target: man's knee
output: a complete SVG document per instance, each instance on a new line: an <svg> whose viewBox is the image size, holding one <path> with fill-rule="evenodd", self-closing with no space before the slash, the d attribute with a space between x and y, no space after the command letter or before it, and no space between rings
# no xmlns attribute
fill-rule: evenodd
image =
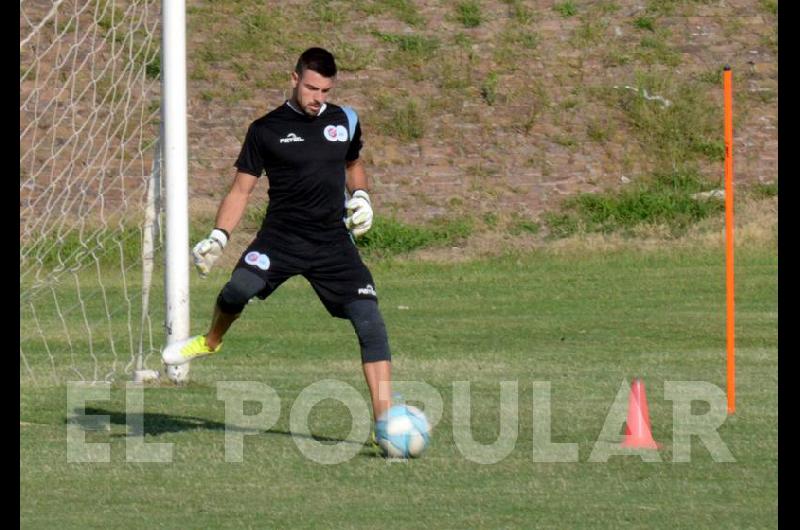
<svg viewBox="0 0 800 530"><path fill-rule="evenodd" d="M223 313L232 314L237 314L241 313L246 304L259 292L266 286L266 282L256 274L245 269L236 269L228 283L224 286L217 299L217 305Z"/></svg>
<svg viewBox="0 0 800 530"><path fill-rule="evenodd" d="M344 310L347 317L351 322L357 335L361 349L362 363L382 361L391 361L391 356L385 324L376 301L372 300L357 300L344 306Z"/></svg>

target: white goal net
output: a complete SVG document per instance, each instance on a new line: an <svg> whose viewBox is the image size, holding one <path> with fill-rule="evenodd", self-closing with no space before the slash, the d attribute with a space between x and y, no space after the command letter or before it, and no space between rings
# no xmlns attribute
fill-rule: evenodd
<svg viewBox="0 0 800 530"><path fill-rule="evenodd" d="M160 92L160 0L20 0L20 384L56 384L66 380L109 381L151 364L158 366L157 346L161 340L154 312L163 314L163 306L151 307L149 290L152 258L161 246L158 228ZM154 292L164 288L154 280Z"/></svg>

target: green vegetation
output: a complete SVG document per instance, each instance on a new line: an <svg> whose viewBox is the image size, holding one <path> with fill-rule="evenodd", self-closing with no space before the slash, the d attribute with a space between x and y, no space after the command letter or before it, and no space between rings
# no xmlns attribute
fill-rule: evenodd
<svg viewBox="0 0 800 530"><path fill-rule="evenodd" d="M99 0L97 7L97 13L99 14L99 18L97 18L97 25L101 28L106 31L108 35L113 37L113 33L115 33L118 25L124 20L124 12L119 8L110 0Z"/></svg>
<svg viewBox="0 0 800 530"><path fill-rule="evenodd" d="M332 52L335 56L337 61L337 67L342 71L356 71L363 70L374 64L376 57L375 50L344 42L333 48Z"/></svg>
<svg viewBox="0 0 800 530"><path fill-rule="evenodd" d="M760 0L760 4L763 9L770 14L777 16L778 12L778 0Z"/></svg>
<svg viewBox="0 0 800 530"><path fill-rule="evenodd" d="M517 23L521 25L527 25L535 21L537 18L535 11L526 6L521 0L508 0L505 2L509 4L511 17Z"/></svg>
<svg viewBox="0 0 800 530"><path fill-rule="evenodd" d="M653 17L645 16L640 16L635 19L633 23L635 27L651 31L655 31L654 24L655 26L655 20Z"/></svg>
<svg viewBox="0 0 800 530"><path fill-rule="evenodd" d="M606 48L602 58L603 64L606 67L617 67L625 65L631 62L632 58L630 54L625 52L620 48L616 46L611 46Z"/></svg>
<svg viewBox="0 0 800 530"><path fill-rule="evenodd" d="M696 76L698 81L710 85L721 87L723 80L723 66L720 66L712 68L700 73Z"/></svg>
<svg viewBox="0 0 800 530"><path fill-rule="evenodd" d="M472 77L473 61L474 55L468 51L457 50L459 51L446 56L440 57L438 66L440 87L445 89L444 98L451 102L453 98L449 97L451 91L463 94L467 92L472 86Z"/></svg>
<svg viewBox="0 0 800 530"><path fill-rule="evenodd" d="M432 57L439 47L439 41L435 38L418 35L403 35L377 34L383 41L395 44L399 50L413 57L421 59L428 59Z"/></svg>
<svg viewBox="0 0 800 530"><path fill-rule="evenodd" d="M457 18L461 24L468 28L473 28L479 26L482 20L481 8L479 2L472 0L459 2L456 7L457 13Z"/></svg>
<svg viewBox="0 0 800 530"><path fill-rule="evenodd" d="M419 12L413 0L360 0L354 4L364 13L368 15L378 16L383 15L390 15L406 23L413 27L423 27L426 22L424 18Z"/></svg>
<svg viewBox="0 0 800 530"><path fill-rule="evenodd" d="M330 27L335 27L344 24L347 20L348 10L343 8L344 7L341 2L326 0L321 0L316 5L316 14L320 22L324 25Z"/></svg>
<svg viewBox="0 0 800 530"><path fill-rule="evenodd" d="M526 29L517 29L502 33L501 41L511 47L516 51L520 49L531 50L535 50L539 45L541 40L539 36L535 31ZM509 69L516 70L520 65L515 64L514 56L509 53L509 60L502 64L509 64Z"/></svg>
<svg viewBox="0 0 800 530"><path fill-rule="evenodd" d="M578 11L575 3L571 0L567 0L563 2L558 2L553 5L553 9L557 12L563 17L567 18L576 15Z"/></svg>
<svg viewBox="0 0 800 530"><path fill-rule="evenodd" d="M680 54L668 43L667 38L669 35L666 30L656 30L651 34L645 35L640 41L639 48L635 49L635 54L642 63L649 65L660 64L672 67L679 66L681 59Z"/></svg>
<svg viewBox="0 0 800 530"><path fill-rule="evenodd" d="M507 232L513 236L518 236L526 233L535 235L539 233L541 229L541 224L517 213L513 213L511 216L511 221Z"/></svg>
<svg viewBox="0 0 800 530"><path fill-rule="evenodd" d="M607 15L617 13L622 8L613 0L600 0L593 5L593 8L597 10L600 15Z"/></svg>
<svg viewBox="0 0 800 530"><path fill-rule="evenodd" d="M584 18L580 24L573 33L571 41L576 48L588 48L600 44L603 40L607 24L604 20L589 16Z"/></svg>
<svg viewBox="0 0 800 530"><path fill-rule="evenodd" d="M422 138L425 132L425 113L419 101L415 99L396 99L385 95L377 97L376 108L378 119L376 124L384 134L406 141L416 140Z"/></svg>
<svg viewBox="0 0 800 530"><path fill-rule="evenodd" d="M41 239L33 244L21 245L20 250L21 263L35 261L44 269L77 270L87 265L96 263L102 267L119 267L120 263L135 264L141 262L142 237L142 228L135 226L121 227L114 225L98 225L94 227L86 227L80 232L73 230L53 233L50 239Z"/></svg>
<svg viewBox="0 0 800 530"><path fill-rule="evenodd" d="M650 161L660 170L687 167L700 157L710 160L722 160L724 153L722 137L722 123L719 117L718 105L693 81L675 81L671 76L640 73L636 76L637 91L620 88L606 91L611 103L623 112L626 122L635 132L635 138L650 157Z"/></svg>
<svg viewBox="0 0 800 530"><path fill-rule="evenodd" d="M608 122L598 119L593 119L588 122L586 133L589 139L596 142L601 143L609 140L611 133Z"/></svg>
<svg viewBox="0 0 800 530"><path fill-rule="evenodd" d="M271 8L255 2L244 2L238 3L221 2L198 7L191 12L191 18L198 27L203 27L205 31L213 31L214 38L202 41L194 54L199 61L212 70L223 68L234 62L262 61L266 58L283 57L294 57L302 51L301 46L291 40L298 37L299 28L290 21L292 9ZM240 22L236 24L221 24L222 19L234 19Z"/></svg>
<svg viewBox="0 0 800 530"><path fill-rule="evenodd" d="M442 218L437 219L426 225L418 226L409 225L390 217L377 217L371 230L357 240L357 244L369 255L380 256L390 256L409 252L420 248L453 245L461 243L472 231L473 223L471 219L465 217L448 219Z"/></svg>
<svg viewBox="0 0 800 530"><path fill-rule="evenodd" d="M158 51L154 51L151 55L149 59L145 64L145 71L148 78L154 79L158 79L161 74L161 56Z"/></svg>
<svg viewBox="0 0 800 530"><path fill-rule="evenodd" d="M552 236L563 237L579 233L601 232L606 233L619 231L631 235L635 229L645 226L665 226L673 236L681 235L690 226L698 221L723 210L723 203L715 200L700 200L692 198L693 194L710 190L715 187L693 172L674 172L657 174L617 191L594 194L580 194L565 200L559 213L547 213L546 220Z"/></svg>
<svg viewBox="0 0 800 530"><path fill-rule="evenodd" d="M406 35L388 34L374 31L374 35L385 42L396 45L397 52L392 56L397 65L408 67L422 67L433 58L441 45L439 39L435 37L428 37L421 35Z"/></svg>
<svg viewBox="0 0 800 530"><path fill-rule="evenodd" d="M692 13L691 8L697 5L710 5L718 2L715 0L648 0L647 7L647 12L654 15L665 16L674 15L680 8L684 10L682 12L690 14Z"/></svg>
<svg viewBox="0 0 800 530"><path fill-rule="evenodd" d="M772 53L777 54L778 50L778 30L776 25L771 33L762 37L762 44L769 49Z"/></svg>
<svg viewBox="0 0 800 530"><path fill-rule="evenodd" d="M759 182L745 189L748 195L756 199L763 199L775 197L778 195L778 182L764 183Z"/></svg>
<svg viewBox="0 0 800 530"><path fill-rule="evenodd" d="M498 74L495 72L490 72L484 81L481 86L481 94L485 102L489 105L494 105L497 99Z"/></svg>

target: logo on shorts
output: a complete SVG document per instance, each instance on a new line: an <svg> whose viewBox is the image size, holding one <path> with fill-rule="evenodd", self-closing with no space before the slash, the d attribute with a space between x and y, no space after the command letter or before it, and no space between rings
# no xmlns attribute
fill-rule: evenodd
<svg viewBox="0 0 800 530"><path fill-rule="evenodd" d="M347 129L343 126L339 126L329 125L324 130L324 135L327 140L332 141L339 141L344 142L348 140L348 133Z"/></svg>
<svg viewBox="0 0 800 530"><path fill-rule="evenodd" d="M377 297L377 295L373 285L367 283L366 287L358 289L358 294L361 295L370 295L376 297Z"/></svg>
<svg viewBox="0 0 800 530"><path fill-rule="evenodd" d="M268 256L255 251L251 251L246 255L244 260L246 264L256 267L264 271L268 270L270 265L270 260Z"/></svg>

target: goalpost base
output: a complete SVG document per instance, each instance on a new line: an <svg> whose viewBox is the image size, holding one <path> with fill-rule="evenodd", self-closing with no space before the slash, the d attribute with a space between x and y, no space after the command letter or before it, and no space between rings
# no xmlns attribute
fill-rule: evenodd
<svg viewBox="0 0 800 530"><path fill-rule="evenodd" d="M143 383L147 382L156 381L160 379L160 373L156 370L135 370L133 376L133 382L138 383Z"/></svg>

